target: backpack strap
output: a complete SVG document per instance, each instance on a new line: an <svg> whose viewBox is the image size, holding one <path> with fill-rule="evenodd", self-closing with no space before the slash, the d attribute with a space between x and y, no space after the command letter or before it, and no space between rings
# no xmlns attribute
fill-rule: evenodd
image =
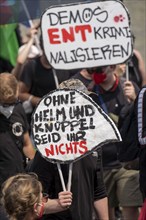
<svg viewBox="0 0 146 220"><path fill-rule="evenodd" d="M146 129L146 88L145 86L140 92L138 98L137 113L138 129L138 138L139 142L143 148L144 145L146 148L146 130L144 132L144 129ZM145 117L145 121L144 119Z"/></svg>
<svg viewBox="0 0 146 220"><path fill-rule="evenodd" d="M95 90L95 92L98 96L101 108L103 109L106 114L108 114L109 113L106 105L101 95L100 94L98 85L96 85Z"/></svg>

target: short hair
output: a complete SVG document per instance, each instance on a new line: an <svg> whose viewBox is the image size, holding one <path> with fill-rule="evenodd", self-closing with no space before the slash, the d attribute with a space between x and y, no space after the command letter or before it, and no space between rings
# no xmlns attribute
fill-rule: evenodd
<svg viewBox="0 0 146 220"><path fill-rule="evenodd" d="M14 75L9 73L1 73L0 76L0 103L14 103L16 101L17 97L16 98L18 87L18 82Z"/></svg>
<svg viewBox="0 0 146 220"><path fill-rule="evenodd" d="M2 187L2 203L6 211L10 217L10 218L19 220L23 220L28 213L34 213L34 204L40 202L40 194L42 190L42 185L34 175L24 174L18 174L16 175L11 177L7 179L4 183Z"/></svg>

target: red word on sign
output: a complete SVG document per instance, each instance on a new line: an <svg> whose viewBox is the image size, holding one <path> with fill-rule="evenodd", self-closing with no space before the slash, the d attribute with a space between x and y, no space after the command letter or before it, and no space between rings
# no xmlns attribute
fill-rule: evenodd
<svg viewBox="0 0 146 220"><path fill-rule="evenodd" d="M47 157L57 155L73 154L77 154L78 153L82 154L86 153L88 149L86 145L86 141L81 141L79 142L72 142L68 144L63 144L63 143L59 145L55 145L51 144L49 147L49 149L47 148L45 148L46 155Z"/></svg>
<svg viewBox="0 0 146 220"><path fill-rule="evenodd" d="M58 28L54 28L48 29L48 35L50 43L51 44L61 44L63 42L65 43L69 41L72 42L74 42L76 40L75 36L76 34L80 34L81 38L81 39L83 42L87 41L87 36L86 38L87 32L90 33L92 32L91 26L89 25L84 25L80 26L70 27L69 30L68 30L64 28L63 27L60 31Z"/></svg>

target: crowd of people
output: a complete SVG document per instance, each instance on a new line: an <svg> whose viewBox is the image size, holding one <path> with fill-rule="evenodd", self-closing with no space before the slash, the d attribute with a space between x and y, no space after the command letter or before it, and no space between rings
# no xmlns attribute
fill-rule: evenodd
<svg viewBox="0 0 146 220"><path fill-rule="evenodd" d="M125 220L146 220L146 173L145 169L146 165L146 73L143 60L139 52L134 49L134 52L128 63L90 68L78 69L72 71L66 70L54 70L46 58L40 36L40 48L38 49L34 39L37 34L37 29L34 28L30 30L30 40L23 46L19 52L16 65L10 72L8 69L4 72L0 73L0 198L0 219L5 220L32 220L37 219L48 220L115 220L116 217ZM35 147L33 139L31 135L31 119L33 111L43 96L58 88L71 88L80 90L84 92L100 106L103 110L113 121L119 130L122 128L122 121L133 104L134 104L137 121L139 148L139 170L127 169L121 162L118 156L118 143L109 143L101 147L77 161L73 165L71 191L63 191L62 186L56 164L46 160ZM69 164L61 164L62 171L65 183L67 185ZM129 80L126 76L127 64L128 68ZM116 216L118 212L121 216Z"/></svg>

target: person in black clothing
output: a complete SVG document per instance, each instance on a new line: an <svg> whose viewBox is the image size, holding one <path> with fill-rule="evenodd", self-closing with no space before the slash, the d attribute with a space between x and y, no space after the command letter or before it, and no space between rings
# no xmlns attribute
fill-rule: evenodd
<svg viewBox="0 0 146 220"><path fill-rule="evenodd" d="M124 218L127 219L137 220L139 214L138 209L142 204L142 196L139 189L139 181L138 183L139 176L139 172L134 170L128 170L124 169L118 159L118 149L116 143L109 143L108 145L102 147L103 163L104 175L104 179L108 195L109 203L109 211L111 220L115 219L114 208L120 205L122 208L122 213ZM99 104L102 108L111 118L115 123L118 126L119 117L123 108L127 105L135 100L139 90L136 85L129 81L125 81L125 79L117 77L115 73L115 65L111 66L107 66L94 68L87 70L93 75L94 83L90 89L98 95Z"/></svg>
<svg viewBox="0 0 146 220"><path fill-rule="evenodd" d="M141 212L139 218L139 220L145 220L146 216L146 168L145 170L146 166L146 84L141 90L136 101L136 107L137 113L138 131L138 137L140 145L139 165L140 167L140 188L143 195L144 201L143 208L142 206Z"/></svg>
<svg viewBox="0 0 146 220"><path fill-rule="evenodd" d="M145 171L146 163L146 86L144 86L141 90L138 96L137 102L137 106L138 112L137 111L138 123L138 134L139 142L141 146L140 161L140 187L143 194L144 198L146 198L146 169Z"/></svg>
<svg viewBox="0 0 146 220"><path fill-rule="evenodd" d="M99 219L103 219L108 220L107 209L107 201L104 184L101 175L101 167L99 167L99 161L102 155L97 155L97 153L92 154L87 156L74 163L73 165L72 182L71 191L73 195L73 199L71 207L67 210L63 212L50 215L44 215L42 219L45 220L47 219L52 220L87 220L92 219L93 208L95 208L98 215L99 215ZM33 162L30 169L31 172L35 172L38 175L39 179L43 186L43 192L48 193L51 199L57 198L58 192L62 191L62 187L60 179L57 168L57 165L49 162L42 157L39 152L37 152ZM65 184L67 184L68 176L67 177L68 169L68 165L61 165L62 170L64 178ZM98 160L97 156L100 158Z"/></svg>
<svg viewBox="0 0 146 220"><path fill-rule="evenodd" d="M0 194L1 192L1 187L4 181L11 176L24 171L26 163L26 158L33 159L35 152L29 137L28 129L28 125L25 113L20 102L17 102L18 92L18 83L16 79L12 74L6 73L1 73L0 76ZM4 219L4 216L2 214L3 211L0 210L0 219ZM1 210L1 205L0 208Z"/></svg>
<svg viewBox="0 0 146 220"><path fill-rule="evenodd" d="M95 151L88 155L73 163L71 191L73 194L73 199L72 204L69 209L63 212L50 215L43 216L43 220L49 219L50 220L87 220L92 219L93 211L95 209L99 220L108 220L108 214L107 197L105 187L103 180L103 176L101 156L101 148L100 150ZM35 172L38 176L41 183L42 183L44 192L49 194L52 199L57 197L58 193L62 187L59 175L56 164L51 163L42 157L39 152L37 152L30 169L31 172ZM65 183L67 186L68 177L68 173L69 165L65 164L62 164L61 167L63 174ZM65 81L60 84L59 88L63 88L67 86L69 88L74 87L76 90L76 82L73 78L71 87L70 80ZM87 90L83 83L78 80L79 84L79 88L84 92L88 91Z"/></svg>
<svg viewBox="0 0 146 220"><path fill-rule="evenodd" d="M29 104L32 105L33 108L30 107L30 113L28 110L27 118L28 116L28 121L30 124L32 111L38 103L42 97L51 91L56 89L61 82L69 78L70 76L69 72L65 70L53 70L46 58L44 54L42 54L42 55L33 59L27 61L23 68L22 72L20 76L19 87L19 97L22 102L29 100ZM26 111L27 113L27 108Z"/></svg>

